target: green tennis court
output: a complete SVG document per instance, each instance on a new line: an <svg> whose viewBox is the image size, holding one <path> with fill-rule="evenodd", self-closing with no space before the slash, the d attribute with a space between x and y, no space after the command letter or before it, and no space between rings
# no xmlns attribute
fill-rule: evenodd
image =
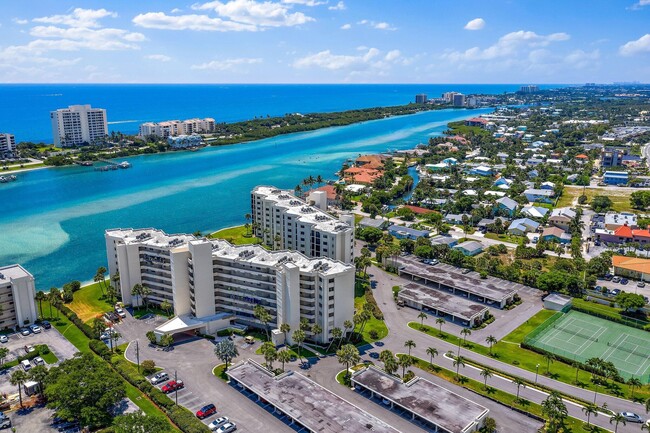
<svg viewBox="0 0 650 433"><path fill-rule="evenodd" d="M579 362L584 362L590 358L597 357L613 363L617 368L622 376L627 379L634 377L645 383L650 383L650 333L576 311L570 311L565 314L559 313L551 318L534 331L526 338L526 342L533 346Z"/></svg>

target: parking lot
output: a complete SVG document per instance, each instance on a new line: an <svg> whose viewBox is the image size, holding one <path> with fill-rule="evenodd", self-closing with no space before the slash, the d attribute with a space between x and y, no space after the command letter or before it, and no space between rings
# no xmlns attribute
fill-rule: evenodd
<svg viewBox="0 0 650 433"><path fill-rule="evenodd" d="M52 426L52 422L53 410L43 407L45 406L40 406L29 409L26 409L16 412L8 414L8 415L12 422L12 427L16 428L16 432L21 432L55 433L59 430Z"/></svg>

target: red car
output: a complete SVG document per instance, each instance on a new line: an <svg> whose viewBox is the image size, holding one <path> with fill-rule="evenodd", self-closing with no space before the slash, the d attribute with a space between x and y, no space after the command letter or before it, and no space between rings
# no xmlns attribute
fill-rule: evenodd
<svg viewBox="0 0 650 433"><path fill-rule="evenodd" d="M196 412L196 416L200 419L206 418L207 417L217 412L216 407L214 404L208 404Z"/></svg>
<svg viewBox="0 0 650 433"><path fill-rule="evenodd" d="M169 393L184 388L184 383L180 380L176 381L172 380L173 381L170 381L161 388L162 392L165 393Z"/></svg>

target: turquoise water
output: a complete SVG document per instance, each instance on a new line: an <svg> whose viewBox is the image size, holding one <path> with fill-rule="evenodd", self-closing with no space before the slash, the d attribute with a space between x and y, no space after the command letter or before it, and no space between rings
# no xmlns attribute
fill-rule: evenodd
<svg viewBox="0 0 650 433"><path fill-rule="evenodd" d="M4 204L0 219L0 264L21 263L37 278L37 288L43 290L76 279L84 281L92 278L97 267L106 263L103 233L105 229L119 227L156 227L171 232L206 232L243 223L245 214L249 211L250 190L257 184L269 184L291 189L309 175L332 179L344 160L365 153L411 148L446 129L447 122L491 111L483 110L450 110L434 111L303 133L288 135L246 144L206 148L201 151L151 155L127 158L133 165L132 169L100 172L87 167L71 167L37 170L18 174L18 181L0 185L0 203Z"/></svg>

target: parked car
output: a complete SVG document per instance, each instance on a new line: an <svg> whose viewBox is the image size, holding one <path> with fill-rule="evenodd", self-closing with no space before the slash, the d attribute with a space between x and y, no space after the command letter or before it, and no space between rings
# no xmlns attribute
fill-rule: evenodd
<svg viewBox="0 0 650 433"><path fill-rule="evenodd" d="M217 433L230 433L236 431L237 429L236 425L233 423L228 422L216 430Z"/></svg>
<svg viewBox="0 0 650 433"><path fill-rule="evenodd" d="M604 275L604 279L608 281L611 281L613 279L613 275L609 273L607 273Z"/></svg>
<svg viewBox="0 0 650 433"><path fill-rule="evenodd" d="M612 278L612 282L617 283L619 283L621 280L621 278L617 276L616 276Z"/></svg>
<svg viewBox="0 0 650 433"><path fill-rule="evenodd" d="M622 412L619 414L624 417L627 422L642 423L643 423L643 419L638 415L634 413L630 412Z"/></svg>
<svg viewBox="0 0 650 433"><path fill-rule="evenodd" d="M376 352L371 352L370 351L369 356L374 359L378 359L379 358L379 354Z"/></svg>
<svg viewBox="0 0 650 433"><path fill-rule="evenodd" d="M161 388L162 393L168 393L176 391L184 388L184 384L183 381L179 380L175 381L174 380L170 381Z"/></svg>
<svg viewBox="0 0 650 433"><path fill-rule="evenodd" d="M126 312L121 308L120 307L116 307L114 312L122 318L126 318Z"/></svg>
<svg viewBox="0 0 650 433"><path fill-rule="evenodd" d="M8 341L8 337L5 335L0 335L0 343L7 343Z"/></svg>
<svg viewBox="0 0 650 433"><path fill-rule="evenodd" d="M24 371L29 371L32 367L31 362L30 364L29 360L24 360L20 362L20 364Z"/></svg>
<svg viewBox="0 0 650 433"><path fill-rule="evenodd" d="M594 287L594 290L598 292L601 292L603 288L601 288L603 287L598 285Z"/></svg>
<svg viewBox="0 0 650 433"><path fill-rule="evenodd" d="M28 328L24 328L20 330L21 334L21 335L25 336L29 336L31 333L30 329Z"/></svg>
<svg viewBox="0 0 650 433"><path fill-rule="evenodd" d="M167 381L169 378L168 373L164 372L160 372L153 376L150 380L150 382L154 385Z"/></svg>
<svg viewBox="0 0 650 433"><path fill-rule="evenodd" d="M203 419L217 412L216 406L213 404L209 404L204 406L196 412L196 416L200 419Z"/></svg>
<svg viewBox="0 0 650 433"><path fill-rule="evenodd" d="M437 265L439 262L440 261L436 259L432 259L430 262L431 265Z"/></svg>
<svg viewBox="0 0 650 433"><path fill-rule="evenodd" d="M41 322L41 326L45 329L51 329L51 323L48 321L45 320Z"/></svg>
<svg viewBox="0 0 650 433"><path fill-rule="evenodd" d="M44 359L42 357L38 356L33 359L34 364L37 365L44 365L45 363Z"/></svg>
<svg viewBox="0 0 650 433"><path fill-rule="evenodd" d="M26 345L25 344L24 349L26 353L30 353L35 351L35 348L31 345Z"/></svg>
<svg viewBox="0 0 650 433"><path fill-rule="evenodd" d="M216 430L220 427L229 422L229 418L224 416L225 417L220 417L211 422L208 426L208 427L211 431L215 431Z"/></svg>
<svg viewBox="0 0 650 433"><path fill-rule="evenodd" d="M639 281L637 284L637 287L641 288L645 287L645 283L643 281Z"/></svg>
<svg viewBox="0 0 650 433"><path fill-rule="evenodd" d="M0 421L0 429L10 428L12 425L11 421L10 419L5 417L1 420Z"/></svg>
<svg viewBox="0 0 650 433"><path fill-rule="evenodd" d="M539 239L538 235L537 237L536 235L534 238L533 236L532 243L534 244L538 243Z"/></svg>
<svg viewBox="0 0 650 433"><path fill-rule="evenodd" d="M619 289L614 289L611 292L611 294L612 296L616 296L621 293L621 290Z"/></svg>
<svg viewBox="0 0 650 433"><path fill-rule="evenodd" d="M595 246L601 246L601 242L598 240L597 239L594 243Z"/></svg>
<svg viewBox="0 0 650 433"><path fill-rule="evenodd" d="M620 281L621 284L623 285L627 285L629 281L627 278L622 278Z"/></svg>
<svg viewBox="0 0 650 433"><path fill-rule="evenodd" d="M467 274L472 271L470 270L472 269L466 268L465 268L460 272L463 274Z"/></svg>
<svg viewBox="0 0 650 433"><path fill-rule="evenodd" d="M42 330L40 326L34 324L29 326L30 330L35 334L40 333Z"/></svg>

